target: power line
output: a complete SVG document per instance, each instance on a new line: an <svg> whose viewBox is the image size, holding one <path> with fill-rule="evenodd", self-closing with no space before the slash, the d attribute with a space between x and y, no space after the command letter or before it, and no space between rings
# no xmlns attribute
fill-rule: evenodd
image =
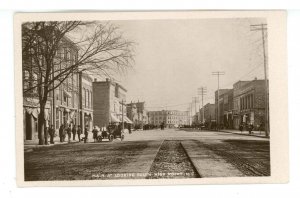
<svg viewBox="0 0 300 198"><path fill-rule="evenodd" d="M267 30L267 24L256 24L254 25L250 25L250 31L260 31L262 35L263 59L264 63L264 67L265 85L265 126L266 136L269 136L269 117L268 94L268 88L267 71L267 60L265 42L265 33Z"/></svg>
<svg viewBox="0 0 300 198"><path fill-rule="evenodd" d="M200 95L202 99L202 115L203 113L202 117L202 121L201 119L202 123L204 123L204 113L203 104L203 100L204 94L205 96L207 92L207 88L205 87L201 87L199 88L198 89L198 95ZM201 113L200 110L200 106L199 109L199 115Z"/></svg>
<svg viewBox="0 0 300 198"><path fill-rule="evenodd" d="M217 127L219 124L219 79L220 75L225 75L225 72L218 71L216 72L212 72L212 75L216 75L218 80L218 90L217 94L218 92L217 96L218 94L217 101L217 105L216 103L217 107L216 110L217 108L217 114L216 118L217 116L216 122L217 120ZM219 126L218 129L219 131Z"/></svg>

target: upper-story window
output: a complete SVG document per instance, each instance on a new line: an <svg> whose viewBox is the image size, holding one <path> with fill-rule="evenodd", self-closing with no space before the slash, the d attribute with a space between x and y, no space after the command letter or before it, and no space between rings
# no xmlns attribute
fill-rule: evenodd
<svg viewBox="0 0 300 198"><path fill-rule="evenodd" d="M23 85L25 90L29 88L29 81L30 75L29 71L25 70L24 71L24 82L23 80L24 85Z"/></svg>
<svg viewBox="0 0 300 198"><path fill-rule="evenodd" d="M84 87L83 89L83 95L82 93L83 97L82 96L83 100L82 102L84 107L86 106L86 92Z"/></svg>

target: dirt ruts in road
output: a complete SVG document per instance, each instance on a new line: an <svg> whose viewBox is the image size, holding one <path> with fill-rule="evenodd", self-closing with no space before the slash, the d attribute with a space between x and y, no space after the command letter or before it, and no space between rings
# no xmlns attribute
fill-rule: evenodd
<svg viewBox="0 0 300 198"><path fill-rule="evenodd" d="M185 151L182 146L180 141L178 140L164 140L155 158L148 174L147 179L171 178L198 178L200 177Z"/></svg>

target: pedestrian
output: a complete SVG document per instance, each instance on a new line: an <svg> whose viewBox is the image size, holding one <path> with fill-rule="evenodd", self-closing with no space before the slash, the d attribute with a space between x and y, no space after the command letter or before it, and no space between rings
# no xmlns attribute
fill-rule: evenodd
<svg viewBox="0 0 300 198"><path fill-rule="evenodd" d="M86 125L84 130L85 140L84 138L84 143L87 143L88 139L88 126Z"/></svg>
<svg viewBox="0 0 300 198"><path fill-rule="evenodd" d="M239 126L239 130L240 130L242 134L243 130L243 124L242 122Z"/></svg>
<svg viewBox="0 0 300 198"><path fill-rule="evenodd" d="M77 132L79 142L81 142L80 135L82 134L82 130L80 126L81 125L78 125Z"/></svg>
<svg viewBox="0 0 300 198"><path fill-rule="evenodd" d="M70 144L71 140L71 125L67 126L66 130L68 137L68 141Z"/></svg>
<svg viewBox="0 0 300 198"><path fill-rule="evenodd" d="M98 135L98 131L96 126L95 125L93 130L92 130L94 142L96 142L97 137Z"/></svg>
<svg viewBox="0 0 300 198"><path fill-rule="evenodd" d="M254 128L252 123L251 122L248 126L248 127L249 134L253 134L252 133L253 128Z"/></svg>
<svg viewBox="0 0 300 198"><path fill-rule="evenodd" d="M64 142L63 141L64 127L62 123L59 129L59 132L60 142Z"/></svg>
<svg viewBox="0 0 300 198"><path fill-rule="evenodd" d="M131 124L128 124L128 129L130 135L131 133Z"/></svg>
<svg viewBox="0 0 300 198"><path fill-rule="evenodd" d="M76 130L76 125L74 125L72 129L73 139L75 142Z"/></svg>
<svg viewBox="0 0 300 198"><path fill-rule="evenodd" d="M49 129L50 140L50 144L54 144L54 139L55 131L53 127L53 125L51 125Z"/></svg>

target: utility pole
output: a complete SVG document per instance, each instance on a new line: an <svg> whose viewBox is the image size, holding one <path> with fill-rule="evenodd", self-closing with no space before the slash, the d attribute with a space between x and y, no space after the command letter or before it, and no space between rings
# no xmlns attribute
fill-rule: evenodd
<svg viewBox="0 0 300 198"><path fill-rule="evenodd" d="M199 102L199 98L197 97L193 97L192 99L194 100L192 100L195 104L195 117L197 114L197 102Z"/></svg>
<svg viewBox="0 0 300 198"><path fill-rule="evenodd" d="M202 120L201 121L203 125L204 122L204 116L203 101L203 96L206 95L207 91L206 87L201 87L199 88L198 89L198 95L200 95L202 99ZM199 108L199 114L200 112L200 106Z"/></svg>
<svg viewBox="0 0 300 198"><path fill-rule="evenodd" d="M124 107L123 109L124 104L124 100L123 98L121 102L122 108L122 130L124 133L124 109L123 111Z"/></svg>
<svg viewBox="0 0 300 198"><path fill-rule="evenodd" d="M217 124L217 130L219 130L219 76L221 75L225 75L225 72L217 71L216 72L212 72L212 75L216 75L217 76L218 84L217 99L217 106L216 110L217 108L217 114L216 116L217 120L216 118Z"/></svg>
<svg viewBox="0 0 300 198"><path fill-rule="evenodd" d="M250 31L261 31L262 35L263 53L264 69L265 85L265 127L266 135L268 138L270 134L269 127L269 96L268 85L267 68L267 60L265 42L265 30L267 34L267 24L257 24L255 25L250 25Z"/></svg>

